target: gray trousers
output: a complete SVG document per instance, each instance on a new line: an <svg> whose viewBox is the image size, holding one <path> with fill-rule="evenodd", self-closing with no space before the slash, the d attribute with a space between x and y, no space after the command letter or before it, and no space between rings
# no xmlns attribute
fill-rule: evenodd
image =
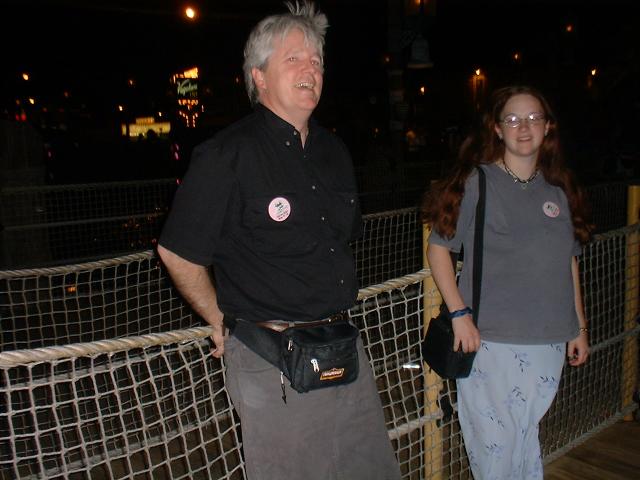
<svg viewBox="0 0 640 480"><path fill-rule="evenodd" d="M292 389L285 377L287 403L283 403L279 370L264 360L231 335L225 342L226 388L240 417L245 464L248 480L400 480L400 471L386 430L382 408L372 371L360 339L358 340L359 374L357 381L347 385L316 390L301 394Z"/></svg>

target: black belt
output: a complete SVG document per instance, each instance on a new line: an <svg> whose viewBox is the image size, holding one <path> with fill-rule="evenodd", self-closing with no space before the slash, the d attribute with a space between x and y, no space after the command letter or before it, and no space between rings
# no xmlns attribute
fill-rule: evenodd
<svg viewBox="0 0 640 480"><path fill-rule="evenodd" d="M288 328L305 327L311 327L336 322L345 322L349 320L349 313L346 309L320 320L304 322L289 322L281 320L276 320L257 322L254 323L261 327L280 332ZM224 325L229 329L230 333L233 333L237 322L235 318L225 315L223 321Z"/></svg>

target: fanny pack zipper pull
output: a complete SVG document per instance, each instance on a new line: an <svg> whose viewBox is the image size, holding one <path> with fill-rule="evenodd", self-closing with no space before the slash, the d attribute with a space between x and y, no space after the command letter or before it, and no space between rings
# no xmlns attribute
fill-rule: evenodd
<svg viewBox="0 0 640 480"><path fill-rule="evenodd" d="M317 359L313 358L311 359L311 363L313 367L314 372L319 372L319 365Z"/></svg>
<svg viewBox="0 0 640 480"><path fill-rule="evenodd" d="M280 373L281 386L282 394L282 399L285 404L287 403L286 396L285 386L284 379L284 375L282 371Z"/></svg>

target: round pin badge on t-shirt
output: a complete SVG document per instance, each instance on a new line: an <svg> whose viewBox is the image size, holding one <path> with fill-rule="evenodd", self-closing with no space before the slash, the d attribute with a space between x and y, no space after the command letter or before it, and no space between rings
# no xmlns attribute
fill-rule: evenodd
<svg viewBox="0 0 640 480"><path fill-rule="evenodd" d="M270 218L277 222L281 222L285 220L290 216L291 212L291 206L289 202L286 198L282 197L277 197L270 201L268 208L268 211Z"/></svg>
<svg viewBox="0 0 640 480"><path fill-rule="evenodd" d="M549 201L546 201L543 206L543 210L544 214L551 218L557 218L560 213L560 209L558 205L553 202Z"/></svg>

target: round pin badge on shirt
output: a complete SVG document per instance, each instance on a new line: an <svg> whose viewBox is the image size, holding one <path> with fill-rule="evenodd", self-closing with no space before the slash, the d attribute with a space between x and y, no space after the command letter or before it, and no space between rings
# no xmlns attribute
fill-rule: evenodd
<svg viewBox="0 0 640 480"><path fill-rule="evenodd" d="M551 218L557 218L560 213L560 209L558 205L553 202L549 201L546 201L543 206L543 210L544 214Z"/></svg>
<svg viewBox="0 0 640 480"><path fill-rule="evenodd" d="M268 208L268 211L270 218L277 222L281 222L285 220L290 216L291 212L291 206L289 202L286 198L282 197L277 197L270 201Z"/></svg>

